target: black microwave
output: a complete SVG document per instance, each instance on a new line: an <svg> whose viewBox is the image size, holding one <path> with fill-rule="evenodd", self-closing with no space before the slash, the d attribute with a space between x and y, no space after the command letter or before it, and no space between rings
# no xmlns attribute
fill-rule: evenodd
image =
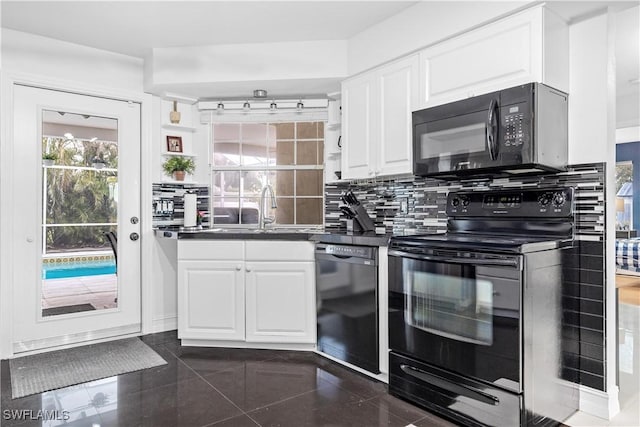
<svg viewBox="0 0 640 427"><path fill-rule="evenodd" d="M551 171L560 171L566 169L568 146L568 94L539 83L531 83L414 112L412 116L414 156L414 174L420 176L432 176L442 178L451 178L473 175L504 175Z"/></svg>

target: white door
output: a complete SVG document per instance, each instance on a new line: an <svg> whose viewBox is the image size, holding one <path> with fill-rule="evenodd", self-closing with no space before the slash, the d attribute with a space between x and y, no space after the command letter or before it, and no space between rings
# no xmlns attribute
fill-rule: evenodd
<svg viewBox="0 0 640 427"><path fill-rule="evenodd" d="M180 339L198 339L244 341L245 335L245 304L243 262L239 261L223 261L179 260L178 265L178 335Z"/></svg>
<svg viewBox="0 0 640 427"><path fill-rule="evenodd" d="M314 262L247 262L246 267L246 342L312 343L316 342L316 333L314 278Z"/></svg>
<svg viewBox="0 0 640 427"><path fill-rule="evenodd" d="M387 175L411 173L413 168L412 117L412 107L417 104L418 70L419 62L418 55L414 55L381 68L377 81L380 97L377 104L379 111L379 118L377 122L379 133L379 146L376 175Z"/></svg>
<svg viewBox="0 0 640 427"><path fill-rule="evenodd" d="M375 150L376 143L373 139L372 130L373 111L371 107L372 103L373 78L370 72L366 74L346 81L342 85L343 134L342 165L342 175L343 179L367 178L373 175L373 168L371 150Z"/></svg>
<svg viewBox="0 0 640 427"><path fill-rule="evenodd" d="M19 85L14 85L13 156L12 194L6 202L11 203L13 228L11 234L13 265L13 349L15 353L140 332L140 242L137 238L140 232L140 154L141 120L140 104ZM113 253L105 234L109 229L117 232L117 265L113 265ZM44 165L44 154L55 154L57 158L52 166ZM109 262L111 270L105 274L101 269Z"/></svg>

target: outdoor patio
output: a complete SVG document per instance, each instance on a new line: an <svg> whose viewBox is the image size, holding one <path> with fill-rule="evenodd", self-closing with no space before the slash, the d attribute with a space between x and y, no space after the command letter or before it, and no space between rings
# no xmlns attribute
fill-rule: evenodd
<svg viewBox="0 0 640 427"><path fill-rule="evenodd" d="M117 276L114 274L107 274L103 275L81 276L77 277L54 279L47 279L43 280L43 288L42 309L77 306L85 304L89 304L97 310L117 307L116 299L117 295ZM86 311L89 307L84 310L70 309L68 312ZM65 314L63 310L54 314Z"/></svg>

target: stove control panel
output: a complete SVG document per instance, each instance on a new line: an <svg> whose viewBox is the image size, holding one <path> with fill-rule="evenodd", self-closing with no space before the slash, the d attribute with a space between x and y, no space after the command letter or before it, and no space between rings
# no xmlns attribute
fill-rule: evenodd
<svg viewBox="0 0 640 427"><path fill-rule="evenodd" d="M510 217L559 218L568 217L573 214L573 195L574 191L572 187L564 187L560 188L505 190L475 191L462 191L449 193L447 201L446 211L449 216L458 217Z"/></svg>

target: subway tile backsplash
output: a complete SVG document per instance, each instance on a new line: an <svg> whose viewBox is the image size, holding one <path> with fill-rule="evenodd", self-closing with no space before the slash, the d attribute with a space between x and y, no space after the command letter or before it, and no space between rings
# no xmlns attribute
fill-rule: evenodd
<svg viewBox="0 0 640 427"><path fill-rule="evenodd" d="M445 212L446 198L449 191L476 189L481 190L508 188L569 186L575 187L575 243L573 248L564 251L563 258L563 373L563 378L600 390L605 390L606 359L605 354L605 212L605 163L572 165L566 172L508 178L467 179L456 181L443 181L430 178L415 177L375 181L366 181L325 185L325 227L327 231L346 231L346 224L339 209L341 191L351 189L373 219L377 227L384 227L387 232L397 235L439 233L445 233L448 219Z"/></svg>

